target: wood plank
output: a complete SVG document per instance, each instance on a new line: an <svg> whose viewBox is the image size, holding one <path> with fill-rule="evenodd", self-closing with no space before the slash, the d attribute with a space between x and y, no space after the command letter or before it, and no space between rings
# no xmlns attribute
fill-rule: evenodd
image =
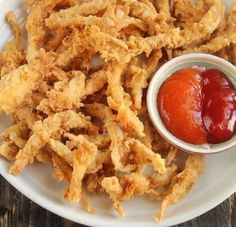
<svg viewBox="0 0 236 227"><path fill-rule="evenodd" d="M0 227L82 227L82 225L78 224L72 222L57 216L46 210L40 207L28 199L16 190L1 177L0 178ZM228 199L210 211L204 214L199 217L185 223L174 226L177 227L236 227L236 193Z"/></svg>

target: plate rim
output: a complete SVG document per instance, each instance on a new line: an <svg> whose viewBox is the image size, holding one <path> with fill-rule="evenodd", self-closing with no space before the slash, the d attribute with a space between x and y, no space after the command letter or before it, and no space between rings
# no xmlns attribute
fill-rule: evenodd
<svg viewBox="0 0 236 227"><path fill-rule="evenodd" d="M57 209L56 204L52 201L51 201L34 191L28 188L22 184L21 180L22 176L17 176L17 180L15 180L16 177L8 173L2 166L2 164L5 160L0 159L0 173L2 177L18 191L32 201L41 207L61 217L74 222L77 223L89 226L100 227L110 227L111 225L114 227L120 227L121 225L125 227L131 226L140 227L148 225L149 226L155 226L162 227L175 225L180 224L193 219L201 215L214 208L232 195L236 192L236 181L232 183L229 187L225 189L220 193L217 194L217 196L205 203L203 203L192 211L189 211L187 215L182 214L177 217L168 219L164 219L159 225L154 220L150 219L149 221L144 221L139 223L134 221L135 222L126 222L128 223L120 222L115 222L114 220L98 219L94 216L85 212L85 214L81 213L77 216L71 215L68 210L64 209ZM118 220L121 218L117 216Z"/></svg>

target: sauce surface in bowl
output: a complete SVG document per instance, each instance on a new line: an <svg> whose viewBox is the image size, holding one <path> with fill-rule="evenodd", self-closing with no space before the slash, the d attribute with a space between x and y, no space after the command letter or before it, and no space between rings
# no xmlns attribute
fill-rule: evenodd
<svg viewBox="0 0 236 227"><path fill-rule="evenodd" d="M203 70L202 68L197 67L181 69L180 70L171 75L162 85L158 93L157 102L159 113L164 124L169 131L178 138L184 141L192 144L219 143L230 139L235 134L236 128L236 92L230 80L221 71L214 69Z"/></svg>

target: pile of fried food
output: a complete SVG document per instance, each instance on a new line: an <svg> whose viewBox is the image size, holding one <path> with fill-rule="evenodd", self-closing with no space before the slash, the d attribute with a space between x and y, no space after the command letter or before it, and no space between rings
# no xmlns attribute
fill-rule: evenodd
<svg viewBox="0 0 236 227"><path fill-rule="evenodd" d="M8 42L0 54L0 111L12 117L12 125L1 133L0 155L13 163L9 172L14 175L20 174L28 164L39 162L52 166L52 175L56 180L66 182L68 186L64 193L64 198L71 203L81 203L88 212L94 212L89 203L85 193L107 193L111 199L115 209L121 216L126 215L120 203L140 195L161 202L161 208L156 217L158 222L162 219L166 208L176 203L186 195L204 169L204 156L185 155L160 137L151 124L146 107L146 90L154 72L164 63L173 57L183 54L199 52L215 54L235 64L236 60L236 0L230 13L226 13L224 3L220 0L200 0L195 3L189 0L24 0L28 13L26 28L28 35L27 47L23 49L21 31L13 12L8 13L6 18L15 38Z"/></svg>

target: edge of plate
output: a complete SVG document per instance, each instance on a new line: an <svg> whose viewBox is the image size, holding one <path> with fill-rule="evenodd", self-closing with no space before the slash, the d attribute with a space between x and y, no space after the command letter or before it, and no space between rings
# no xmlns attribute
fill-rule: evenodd
<svg viewBox="0 0 236 227"><path fill-rule="evenodd" d="M97 227L110 227L111 225L114 227L120 227L121 225L125 227L132 226L140 227L143 226L148 225L149 227L154 226L162 227L166 226L170 226L182 223L197 217L203 214L212 209L222 202L234 193L236 192L236 182L232 182L231 186L223 191L215 197L192 211L189 211L188 215L184 214L179 215L178 218L175 217L164 220L159 224L151 221L146 221L138 223L134 221L135 222L129 222L125 223L110 221L99 219L99 220L95 217L90 214L81 214L77 216L70 214L70 212L63 209L59 210L56 205L46 199L42 196L29 189L25 186L20 183L19 180L15 180L15 177L7 173L6 173L1 165L0 169L0 173L4 178L6 180L17 190L25 196L43 208L48 210L53 213L71 221L82 224Z"/></svg>

